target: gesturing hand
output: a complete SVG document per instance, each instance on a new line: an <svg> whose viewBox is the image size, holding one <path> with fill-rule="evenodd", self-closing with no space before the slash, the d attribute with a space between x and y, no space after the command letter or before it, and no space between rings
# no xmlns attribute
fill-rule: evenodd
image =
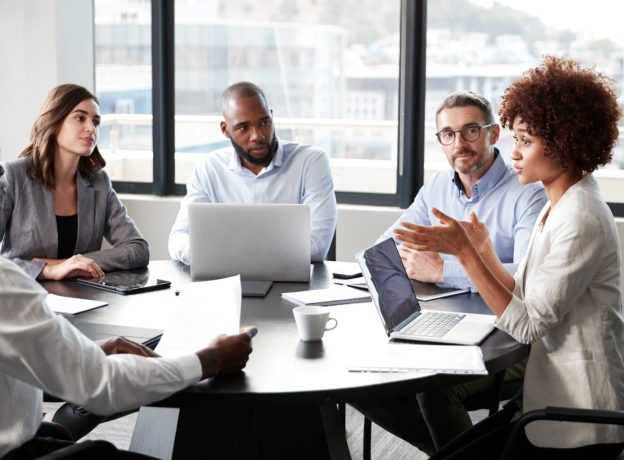
<svg viewBox="0 0 624 460"><path fill-rule="evenodd" d="M400 228L396 228L394 232L396 236L406 247L420 251L429 251L454 255L458 255L466 246L471 244L465 229L459 222L443 213L435 208L431 211L440 221L442 225L434 226L421 226L406 222L399 223L406 229Z"/></svg>
<svg viewBox="0 0 624 460"><path fill-rule="evenodd" d="M472 244L479 253L483 253L485 249L490 241L489 231L486 225L480 221L474 211L470 211L469 215L470 217L470 222L460 221L459 223L465 231L468 238Z"/></svg>

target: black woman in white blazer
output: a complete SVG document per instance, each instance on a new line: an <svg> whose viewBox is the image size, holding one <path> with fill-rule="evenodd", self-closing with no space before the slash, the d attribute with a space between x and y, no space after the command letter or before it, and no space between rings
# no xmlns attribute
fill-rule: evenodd
<svg viewBox="0 0 624 460"><path fill-rule="evenodd" d="M540 66L528 71L505 90L500 111L502 125L513 130L516 143L511 157L520 182L525 184L541 181L549 200L537 220L525 259L513 277L506 272L492 249L487 229L473 213L470 222L458 222L437 211L443 226L423 227L407 224L408 230L397 230L399 238L415 249L449 253L456 256L477 287L483 299L498 317L497 326L531 348L524 381L523 412L548 406L616 410L624 409L624 327L620 278L620 249L616 225L591 173L609 162L619 133L617 124L621 114L612 80L567 59L546 57ZM540 421L527 426L524 440L515 452L519 458L614 458L624 447L624 430L621 426ZM510 410L507 419L495 415L440 450L433 458L498 458L513 424ZM484 435L484 427L492 431Z"/></svg>

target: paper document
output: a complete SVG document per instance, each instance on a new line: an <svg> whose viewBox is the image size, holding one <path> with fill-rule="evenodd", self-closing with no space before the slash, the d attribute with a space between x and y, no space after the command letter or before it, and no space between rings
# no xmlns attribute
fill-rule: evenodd
<svg viewBox="0 0 624 460"><path fill-rule="evenodd" d="M347 369L352 372L414 372L430 374L434 373L488 375L480 348L476 346L431 345L417 344L388 343L383 346L377 346L358 353L358 357L347 361Z"/></svg>
<svg viewBox="0 0 624 460"><path fill-rule="evenodd" d="M155 351L162 356L169 357L174 357L193 353L207 346L212 339L222 334L238 334L240 326L241 298L241 288L240 275L213 281L195 282L184 285L177 299L176 311L165 330L161 339Z"/></svg>
<svg viewBox="0 0 624 460"><path fill-rule="evenodd" d="M290 292L282 293L282 298L299 305L316 305L325 306L370 301L370 294L365 291L351 288L344 286L334 286L330 288L304 291Z"/></svg>
<svg viewBox="0 0 624 460"><path fill-rule="evenodd" d="M53 311L60 314L72 315L107 305L108 303L104 301L98 301L78 298L61 296L53 294L47 294L46 302Z"/></svg>

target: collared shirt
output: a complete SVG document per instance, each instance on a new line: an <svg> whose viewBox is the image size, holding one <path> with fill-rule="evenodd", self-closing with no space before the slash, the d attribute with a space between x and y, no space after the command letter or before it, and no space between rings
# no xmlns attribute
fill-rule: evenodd
<svg viewBox="0 0 624 460"><path fill-rule="evenodd" d="M311 261L322 261L327 255L336 227L336 202L328 156L316 147L290 142L278 141L278 148L272 161L256 175L242 165L238 156L232 146L216 150L207 155L206 159L196 165L187 183L187 194L183 200L175 222L169 236L169 252L171 257L186 264L190 264L188 205L193 202L232 203L252 204L257 203L296 203L309 205L311 215Z"/></svg>
<svg viewBox="0 0 624 460"><path fill-rule="evenodd" d="M83 335L63 318L54 314L45 303L47 293L21 269L11 261L0 256L0 457L33 437L42 420L42 390L60 398L83 406L93 413L104 415L131 409L163 398L198 381L201 376L201 363L195 354L174 359L148 358L125 354L106 356L101 348Z"/></svg>
<svg viewBox="0 0 624 460"><path fill-rule="evenodd" d="M506 165L499 152L495 149L496 160L471 189L471 198L467 197L457 174L454 170L440 172L423 185L412 204L394 224L382 235L379 239L394 238L393 230L398 227L401 220L427 226L439 225L439 221L432 213L433 206L455 219L468 221L470 211L475 211L479 219L487 225L495 251L503 264L510 273L514 273L526 252L529 239L538 214L546 202L546 196L541 184L522 185L518 182L517 175L510 166ZM441 286L476 290L470 279L454 256L440 254L444 263L443 273L444 281Z"/></svg>

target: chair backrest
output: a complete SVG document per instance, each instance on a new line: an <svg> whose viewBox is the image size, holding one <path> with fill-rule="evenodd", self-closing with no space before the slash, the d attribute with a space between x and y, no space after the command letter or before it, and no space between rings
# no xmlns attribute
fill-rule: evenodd
<svg viewBox="0 0 624 460"><path fill-rule="evenodd" d="M60 460L83 459L87 458L90 460L108 460L117 458L117 450L115 446L107 441L99 440L88 440L78 443L76 443L46 455L37 458L37 460Z"/></svg>
<svg viewBox="0 0 624 460"><path fill-rule="evenodd" d="M336 232L334 232L334 233L326 259L326 260L331 261L335 261L336 259Z"/></svg>

